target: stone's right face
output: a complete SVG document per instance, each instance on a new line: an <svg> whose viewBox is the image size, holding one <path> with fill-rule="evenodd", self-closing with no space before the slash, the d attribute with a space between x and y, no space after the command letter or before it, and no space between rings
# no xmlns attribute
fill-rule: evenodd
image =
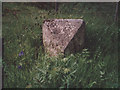
<svg viewBox="0 0 120 90"><path fill-rule="evenodd" d="M83 47L84 42L84 38L85 24L82 19L55 19L53 20L45 20L44 24L43 25L43 42L45 49L48 54L48 51L51 55L52 56L56 56L60 53L63 52L64 54L67 50L67 52L75 51L73 52L78 51ZM76 50L77 49L79 50Z"/></svg>

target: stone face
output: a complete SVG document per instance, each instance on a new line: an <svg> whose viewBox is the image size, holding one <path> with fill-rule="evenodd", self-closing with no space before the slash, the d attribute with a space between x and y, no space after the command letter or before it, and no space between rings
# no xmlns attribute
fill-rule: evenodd
<svg viewBox="0 0 120 90"><path fill-rule="evenodd" d="M52 20L45 20L43 24L43 42L45 49L46 52L49 53L50 56L56 56L61 53L65 54L68 53L74 53L79 51L83 48L84 44L84 40L85 28L85 24L83 20L81 19L54 19Z"/></svg>

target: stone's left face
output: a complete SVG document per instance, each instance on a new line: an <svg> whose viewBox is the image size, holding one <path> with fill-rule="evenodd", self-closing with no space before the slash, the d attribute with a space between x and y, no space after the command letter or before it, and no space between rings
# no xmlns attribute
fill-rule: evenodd
<svg viewBox="0 0 120 90"><path fill-rule="evenodd" d="M73 51L73 53L80 50L82 47L83 49L84 39L85 24L82 19L55 19L53 20L45 20L44 24L43 25L43 42L46 52L50 54L52 56L56 56L61 53L64 53Z"/></svg>

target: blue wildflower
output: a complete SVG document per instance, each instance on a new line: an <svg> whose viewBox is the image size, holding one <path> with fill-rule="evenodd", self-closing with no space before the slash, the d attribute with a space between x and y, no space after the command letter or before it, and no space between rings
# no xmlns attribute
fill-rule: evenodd
<svg viewBox="0 0 120 90"><path fill-rule="evenodd" d="M20 65L19 64L18 69L21 69L23 67Z"/></svg>
<svg viewBox="0 0 120 90"><path fill-rule="evenodd" d="M25 55L24 54L22 50L19 54L19 56Z"/></svg>

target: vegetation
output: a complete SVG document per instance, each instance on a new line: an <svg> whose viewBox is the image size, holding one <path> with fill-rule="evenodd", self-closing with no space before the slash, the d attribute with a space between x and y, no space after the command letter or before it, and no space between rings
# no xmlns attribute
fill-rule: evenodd
<svg viewBox="0 0 120 90"><path fill-rule="evenodd" d="M114 18L115 7L115 3L58 3L59 6L57 12L56 11L53 3L43 3L45 4L39 3L3 3L3 10L2 14L3 18L2 23L2 35L4 39L4 59L3 57L4 74L3 79L4 77L4 88L73 88L71 87L78 88L92 88L96 87L101 88L118 88L118 53L117 51L118 47L118 42L117 37L118 31L117 24L113 22ZM86 40L84 49L83 49L82 53L72 54L67 56L63 58L61 57L57 58L53 57L49 57L44 53L44 49L42 41L42 24L45 19L50 19L52 18L59 18L76 19L82 18L86 23L86 35L85 40Z"/></svg>

